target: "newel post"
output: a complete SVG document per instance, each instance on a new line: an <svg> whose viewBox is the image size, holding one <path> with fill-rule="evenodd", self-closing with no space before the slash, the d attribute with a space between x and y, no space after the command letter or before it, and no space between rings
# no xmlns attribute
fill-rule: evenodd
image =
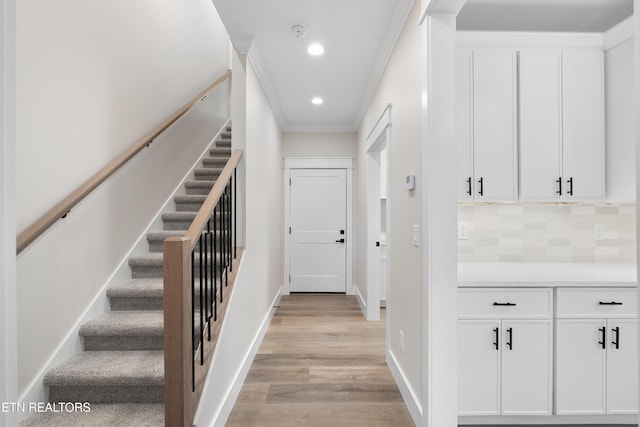
<svg viewBox="0 0 640 427"><path fill-rule="evenodd" d="M164 395L165 427L186 427L192 425L192 348L191 325L192 308L191 281L191 254L190 239L183 237L173 237L165 240L163 249L164 253L163 269L164 285L163 297L164 319Z"/></svg>

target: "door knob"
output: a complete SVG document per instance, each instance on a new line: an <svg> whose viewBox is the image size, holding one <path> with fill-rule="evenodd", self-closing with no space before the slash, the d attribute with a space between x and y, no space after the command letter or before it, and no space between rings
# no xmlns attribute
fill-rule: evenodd
<svg viewBox="0 0 640 427"><path fill-rule="evenodd" d="M336 240L337 243L345 243L345 239L343 238Z"/></svg>

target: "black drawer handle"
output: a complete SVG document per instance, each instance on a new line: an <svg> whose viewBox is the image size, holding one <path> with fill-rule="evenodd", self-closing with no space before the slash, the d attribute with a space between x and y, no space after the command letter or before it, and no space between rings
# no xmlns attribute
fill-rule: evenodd
<svg viewBox="0 0 640 427"><path fill-rule="evenodd" d="M623 303L621 302L612 301L610 302L599 301L599 305L623 305Z"/></svg>
<svg viewBox="0 0 640 427"><path fill-rule="evenodd" d="M493 331L495 334L495 342L492 344L494 345L496 350L499 350L499 328L494 328Z"/></svg>
<svg viewBox="0 0 640 427"><path fill-rule="evenodd" d="M507 302L505 303L494 302L493 305L494 306L516 306L516 303Z"/></svg>
<svg viewBox="0 0 640 427"><path fill-rule="evenodd" d="M513 330L512 328L508 328L507 330L508 336L507 347L508 345L509 350L512 350L513 334Z"/></svg>

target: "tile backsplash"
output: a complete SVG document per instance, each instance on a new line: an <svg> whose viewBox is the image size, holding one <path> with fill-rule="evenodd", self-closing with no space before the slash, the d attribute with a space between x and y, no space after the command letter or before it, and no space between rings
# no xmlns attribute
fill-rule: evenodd
<svg viewBox="0 0 640 427"><path fill-rule="evenodd" d="M636 262L636 204L511 203L458 203L458 262Z"/></svg>

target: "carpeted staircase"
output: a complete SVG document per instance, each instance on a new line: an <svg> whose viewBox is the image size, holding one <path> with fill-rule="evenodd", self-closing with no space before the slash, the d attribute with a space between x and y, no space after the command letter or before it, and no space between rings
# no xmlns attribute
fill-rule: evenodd
<svg viewBox="0 0 640 427"><path fill-rule="evenodd" d="M202 167L195 170L193 179L184 183L186 195L174 195L175 211L162 214L164 230L147 233L150 252L130 257L131 279L114 285L107 290L111 311L83 324L79 332L84 340L84 351L45 374L44 383L49 388L49 402L90 402L90 412L56 413L40 413L31 416L20 425L27 426L137 426L164 426L163 385L164 370L163 359L163 281L162 277L163 255L163 240L168 237L184 235L231 154L231 127L227 126L202 162Z"/></svg>

